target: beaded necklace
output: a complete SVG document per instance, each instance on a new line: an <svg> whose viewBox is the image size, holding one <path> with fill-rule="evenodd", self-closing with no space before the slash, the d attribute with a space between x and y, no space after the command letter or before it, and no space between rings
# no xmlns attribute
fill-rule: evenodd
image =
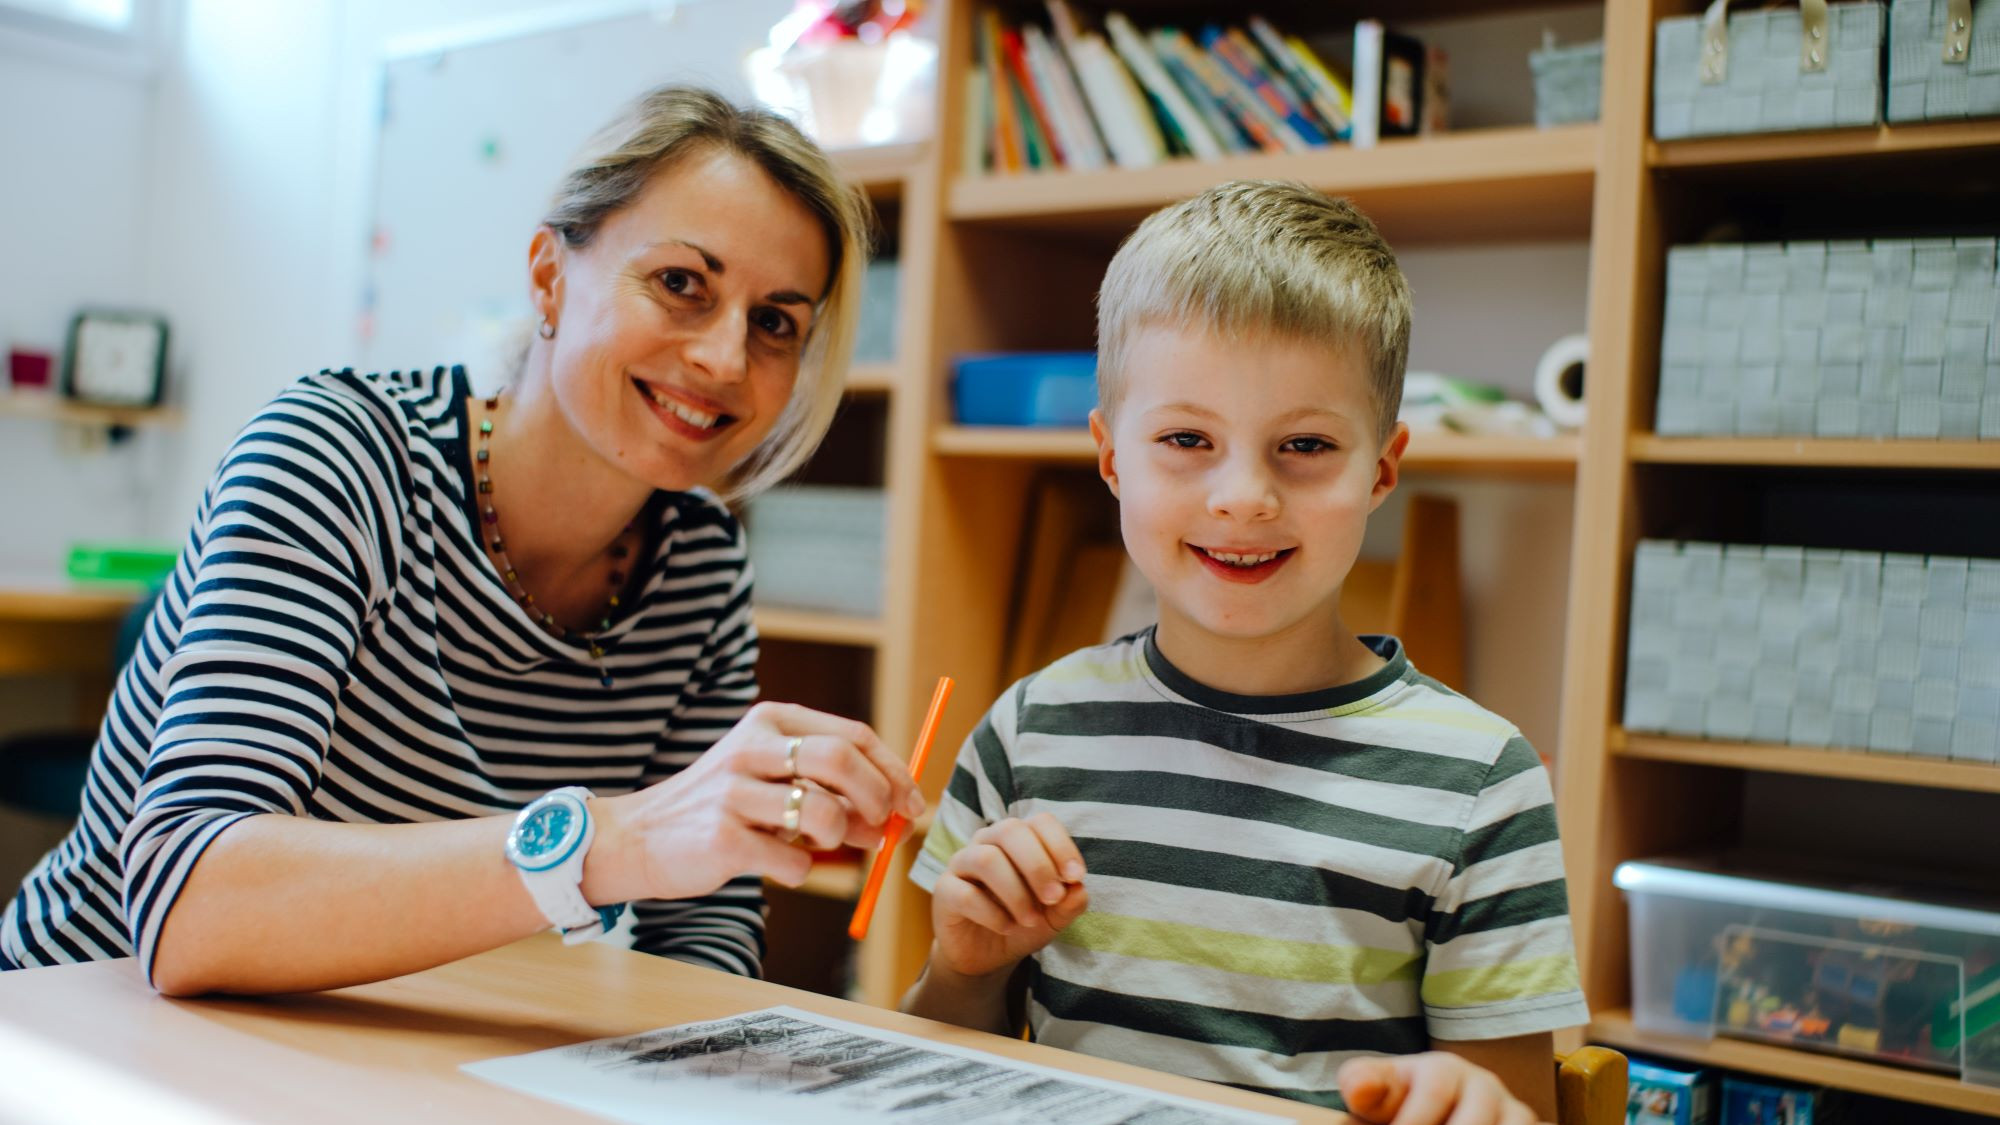
<svg viewBox="0 0 2000 1125"><path fill-rule="evenodd" d="M608 688L615 682L605 662L604 633L610 629L613 612L621 606L621 593L627 576L625 560L631 553L631 541L638 529L637 519L626 524L608 551L616 564L610 573L608 599L594 631L573 631L560 624L553 615L537 604L533 595L522 586L517 571L508 556L493 499L490 441L495 429L492 416L499 406L498 393L483 400L486 415L477 425L478 444L474 453L476 484L487 547L509 592L544 629L562 641L585 644L598 670L601 685Z"/></svg>

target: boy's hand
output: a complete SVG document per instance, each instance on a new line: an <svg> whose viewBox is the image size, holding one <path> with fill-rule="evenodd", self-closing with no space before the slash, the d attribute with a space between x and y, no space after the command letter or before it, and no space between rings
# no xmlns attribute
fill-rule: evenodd
<svg viewBox="0 0 2000 1125"><path fill-rule="evenodd" d="M1363 1121L1387 1125L1533 1125L1537 1116L1528 1106L1512 1096L1493 1073L1448 1052L1431 1052L1407 1056L1351 1059L1340 1068L1337 1080L1350 1114Z"/></svg>
<svg viewBox="0 0 2000 1125"><path fill-rule="evenodd" d="M1043 812L1025 820L1010 818L981 828L952 859L933 890L934 960L960 975L977 977L1007 969L1043 947L1087 909L1089 896L1082 883L1085 872L1082 857L1067 832L1053 816Z"/></svg>

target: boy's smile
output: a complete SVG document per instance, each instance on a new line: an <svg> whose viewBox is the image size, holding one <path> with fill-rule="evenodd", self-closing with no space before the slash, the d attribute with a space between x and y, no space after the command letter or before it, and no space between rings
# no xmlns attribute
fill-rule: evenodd
<svg viewBox="0 0 2000 1125"><path fill-rule="evenodd" d="M1367 674L1377 660L1345 630L1338 612L1338 594L1359 552L1367 517L1393 488L1406 433L1399 425L1386 444L1380 441L1367 373L1358 357L1316 344L1279 338L1227 340L1201 329L1155 327L1133 336L1121 373L1123 390L1112 418L1092 415L1101 472L1119 499L1126 549L1159 596L1161 652L1185 673L1214 687L1249 694L1283 694L1339 685Z"/></svg>

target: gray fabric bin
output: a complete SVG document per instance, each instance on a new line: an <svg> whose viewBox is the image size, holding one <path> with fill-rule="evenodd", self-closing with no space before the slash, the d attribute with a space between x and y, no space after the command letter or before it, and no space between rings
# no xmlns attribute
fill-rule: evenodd
<svg viewBox="0 0 2000 1125"><path fill-rule="evenodd" d="M1529 62L1534 81L1536 125L1543 128L1559 125L1598 121L1600 113L1603 61L1603 42L1598 41L1566 46L1547 45L1530 53Z"/></svg>
<svg viewBox="0 0 2000 1125"><path fill-rule="evenodd" d="M1894 0L1890 15L1886 118L1893 123L2000 115L2000 0Z"/></svg>
<svg viewBox="0 0 2000 1125"><path fill-rule="evenodd" d="M1706 15L1665 19L1656 26L1653 113L1654 137L1662 139L1875 125L1882 120L1882 56L1885 26L1884 9L1874 0L1834 3L1806 0L1800 6L1724 15L1726 0L1716 0Z"/></svg>
<svg viewBox="0 0 2000 1125"><path fill-rule="evenodd" d="M1667 436L1814 436L1826 438L2000 439L2000 281L1994 237L1771 244L1718 244L1674 247L1668 252L1655 432Z"/></svg>

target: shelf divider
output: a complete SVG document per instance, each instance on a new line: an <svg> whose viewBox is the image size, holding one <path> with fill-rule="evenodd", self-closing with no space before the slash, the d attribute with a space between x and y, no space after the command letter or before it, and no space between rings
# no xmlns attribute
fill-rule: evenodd
<svg viewBox="0 0 2000 1125"><path fill-rule="evenodd" d="M1607 747L1618 756L1723 768L1732 768L1894 784L1906 786L2000 793L2000 765L1985 763L1850 750L1797 747L1785 745L1710 741L1634 733L1614 727L1607 737Z"/></svg>

